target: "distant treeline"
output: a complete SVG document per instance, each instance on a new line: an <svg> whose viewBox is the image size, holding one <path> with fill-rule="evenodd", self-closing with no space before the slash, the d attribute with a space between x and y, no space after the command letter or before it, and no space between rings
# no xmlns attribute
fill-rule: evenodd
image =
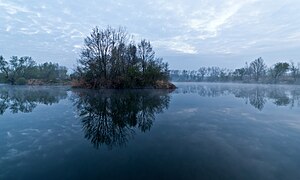
<svg viewBox="0 0 300 180"><path fill-rule="evenodd" d="M57 83L64 82L69 79L69 75L67 73L67 68L59 65L55 63L48 62L41 64L37 64L31 57L27 56L20 57L20 58L16 56L12 56L8 61L2 56L0 54L0 83L8 83L13 85L36 84L34 85L40 84Z"/></svg>
<svg viewBox="0 0 300 180"><path fill-rule="evenodd" d="M168 81L169 75L168 64L163 62L161 58L157 58L150 42L146 40L142 40L138 43L135 43L133 39L128 34L124 28L114 29L110 27L103 29L97 27L92 30L90 35L85 38L84 43L79 61L78 66L73 75L72 73L73 86L92 88L141 88L146 87L163 88L165 84L167 89L169 85Z"/></svg>
<svg viewBox="0 0 300 180"><path fill-rule="evenodd" d="M300 84L300 64L295 65L295 62L286 63L288 62L279 62L270 67L267 67L262 58L258 58L250 63L251 64L246 63L244 67L233 70L224 68L216 67L201 67L197 70L170 70L170 76L172 81L187 82L232 82L255 83L273 83L296 84Z"/></svg>

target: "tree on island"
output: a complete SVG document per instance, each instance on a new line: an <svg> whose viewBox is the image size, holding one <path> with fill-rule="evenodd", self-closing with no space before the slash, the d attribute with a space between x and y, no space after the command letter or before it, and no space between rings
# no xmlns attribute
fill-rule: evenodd
<svg viewBox="0 0 300 180"><path fill-rule="evenodd" d="M84 46L82 49L78 65L75 71L72 75L73 81L73 86L77 87L96 88L142 88L146 87L161 88L174 88L174 85L168 82L169 76L168 64L163 62L161 58L157 58L150 42L143 39L140 43L136 44L131 36L130 37L125 29L121 27L115 29L108 27L105 29L100 29L96 26L89 36L84 39Z"/></svg>

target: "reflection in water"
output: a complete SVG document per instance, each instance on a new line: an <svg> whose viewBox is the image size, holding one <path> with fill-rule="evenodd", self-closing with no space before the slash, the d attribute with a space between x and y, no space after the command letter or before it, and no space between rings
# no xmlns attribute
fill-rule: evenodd
<svg viewBox="0 0 300 180"><path fill-rule="evenodd" d="M96 148L104 144L111 148L114 146L120 146L125 145L131 137L133 137L135 126L142 132L149 131L155 118L155 114L161 113L165 109L167 108L170 100L169 92L162 90L131 90L123 91L103 90L99 92L84 90L78 90L74 93L78 95L74 100L77 109L83 125L83 129L86 138L92 142Z"/></svg>
<svg viewBox="0 0 300 180"><path fill-rule="evenodd" d="M27 113L34 111L32 110L38 105L36 104L41 104L50 105L54 103L58 103L61 99L65 99L67 97L67 93L66 89L58 87L41 87L19 86L13 86L3 85L1 86L0 87L0 115L4 115L5 111L9 109L11 113L16 113L20 112Z"/></svg>
<svg viewBox="0 0 300 180"><path fill-rule="evenodd" d="M6 89L0 86L0 100L6 112L0 116L0 179L67 179L203 179L300 179L300 155L300 125L299 118L300 108L289 108L300 104L300 86L275 86L257 85L186 83L177 83L178 89L174 91L181 94L170 94L164 91L152 90L117 91L109 90L96 91L92 90L80 90L76 89L68 92L68 88L42 87L10 87ZM28 107L31 101L36 107L32 114L11 114L11 107ZM125 145L129 148L118 149L119 145ZM48 107L42 104L58 103ZM15 102L19 104L28 104L14 106ZM101 150L94 150L93 145ZM106 150L106 146L114 150ZM68 93L66 100L58 100L66 97ZM134 136L135 140L130 139Z"/></svg>
<svg viewBox="0 0 300 180"><path fill-rule="evenodd" d="M250 85L228 84L208 84L201 83L197 84L185 84L178 87L180 88L176 90L175 93L196 93L204 97L215 97L225 95L234 95L235 97L244 99L247 104L250 103L254 107L259 110L263 110L264 106L267 101L271 101L278 106L286 106L290 105L292 107L296 106L300 106L300 88L297 86L288 86L254 85Z"/></svg>

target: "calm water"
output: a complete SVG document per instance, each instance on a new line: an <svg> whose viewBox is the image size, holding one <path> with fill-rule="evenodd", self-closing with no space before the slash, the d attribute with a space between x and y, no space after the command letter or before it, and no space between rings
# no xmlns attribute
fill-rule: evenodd
<svg viewBox="0 0 300 180"><path fill-rule="evenodd" d="M23 87L0 85L0 179L231 179L300 179L300 86L277 86L257 85L223 84L177 83L178 89L172 92L160 90L134 90L130 91L104 90L100 91L84 90L72 90L66 87Z"/></svg>

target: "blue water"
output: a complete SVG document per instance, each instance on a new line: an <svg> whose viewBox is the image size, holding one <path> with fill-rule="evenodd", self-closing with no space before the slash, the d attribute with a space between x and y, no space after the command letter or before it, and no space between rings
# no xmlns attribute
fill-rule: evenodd
<svg viewBox="0 0 300 180"><path fill-rule="evenodd" d="M164 90L87 90L71 89L67 87L52 87L0 86L0 179L300 179L300 86L285 86L229 84L177 83L178 89L172 92Z"/></svg>

